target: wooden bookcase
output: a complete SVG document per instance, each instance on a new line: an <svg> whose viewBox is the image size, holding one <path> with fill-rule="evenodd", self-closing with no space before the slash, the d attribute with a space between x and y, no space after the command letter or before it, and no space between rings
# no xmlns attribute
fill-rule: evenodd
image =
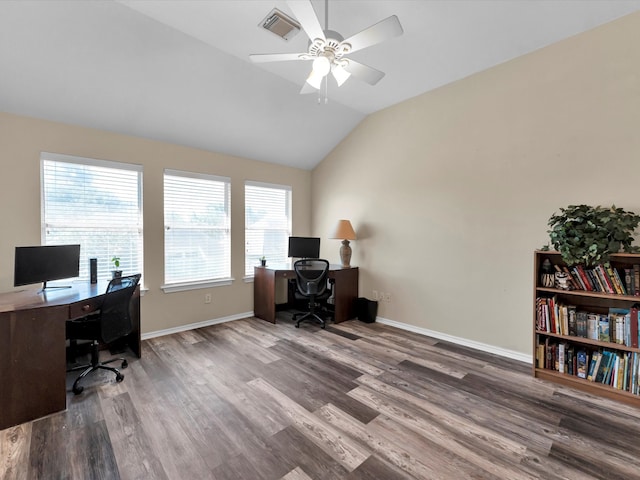
<svg viewBox="0 0 640 480"><path fill-rule="evenodd" d="M587 368L588 370L592 352L605 350L622 356L629 354L632 359L634 352L640 362L640 349L622 344L581 337L576 335L561 334L539 329L539 311L537 299L541 297L554 298L558 304L573 306L578 311L606 314L610 308L629 309L635 304L640 302L640 296L615 294L581 290L562 290L552 287L543 287L541 281L542 265L546 258L554 265L565 266L560 253L553 251L534 251L533 336L533 375L538 378L583 390L592 394L617 400L640 408L640 395L605 384L577 377L574 367L573 374L567 373L568 367L563 374L553 368L544 368L545 362L540 366L538 360L540 353L538 346L545 345L544 356L547 356L546 344L557 345L563 342L565 350L571 347L574 353L580 350L589 352ZM621 272L640 263L640 254L629 254L621 253L610 256L610 265ZM640 382L640 365L638 365L636 379ZM624 274L621 279L624 283Z"/></svg>

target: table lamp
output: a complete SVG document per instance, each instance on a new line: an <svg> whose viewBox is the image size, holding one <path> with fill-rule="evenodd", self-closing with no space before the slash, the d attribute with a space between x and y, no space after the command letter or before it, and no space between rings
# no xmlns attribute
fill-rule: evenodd
<svg viewBox="0 0 640 480"><path fill-rule="evenodd" d="M339 220L332 234L329 238L336 239L342 239L342 245L340 249L340 254L341 262L343 267L349 267L352 253L352 250L349 244L349 240L354 240L357 238L354 230L349 220Z"/></svg>

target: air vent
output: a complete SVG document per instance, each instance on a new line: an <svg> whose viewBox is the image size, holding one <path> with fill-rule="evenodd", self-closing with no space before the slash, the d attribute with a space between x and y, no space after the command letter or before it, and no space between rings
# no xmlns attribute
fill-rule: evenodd
<svg viewBox="0 0 640 480"><path fill-rule="evenodd" d="M287 41L294 37L299 32L301 27L299 23L276 8L274 8L259 25L261 27L277 35Z"/></svg>

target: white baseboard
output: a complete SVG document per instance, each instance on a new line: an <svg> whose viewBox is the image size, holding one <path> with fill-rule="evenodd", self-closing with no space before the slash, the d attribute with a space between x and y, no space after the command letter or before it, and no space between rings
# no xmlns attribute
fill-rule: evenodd
<svg viewBox="0 0 640 480"><path fill-rule="evenodd" d="M379 316L375 318L377 322L430 337L435 338L500 356L531 364L533 360L531 355L486 344L459 337L454 336L435 331L388 319ZM144 340L209 326L251 317L254 315L253 311L199 322L146 333L141 335L141 339Z"/></svg>
<svg viewBox="0 0 640 480"><path fill-rule="evenodd" d="M253 312L248 312L244 313L229 316L183 325L177 327L145 333L141 335L141 339L145 340L166 335L177 333L204 327L223 323L246 318L253 316Z"/></svg>
<svg viewBox="0 0 640 480"><path fill-rule="evenodd" d="M502 348L479 342L438 332L380 317L376 317L377 322L398 328L449 342L493 354L512 359L526 363L531 364L533 360L532 356L519 352Z"/></svg>

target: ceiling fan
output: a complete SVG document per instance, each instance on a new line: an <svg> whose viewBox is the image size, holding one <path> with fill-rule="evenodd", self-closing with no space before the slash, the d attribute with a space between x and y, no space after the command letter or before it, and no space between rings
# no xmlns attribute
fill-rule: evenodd
<svg viewBox="0 0 640 480"><path fill-rule="evenodd" d="M374 86L384 77L385 73L351 59L347 55L382 42L402 34L403 30L397 16L393 15L345 39L337 32L328 29L328 0L325 0L325 26L323 30L310 0L287 0L287 3L309 39L308 52L296 53L264 54L251 54L250 59L256 63L300 60L313 61L311 71L300 93L310 93L321 88L322 82L331 72L339 87L351 76Z"/></svg>

